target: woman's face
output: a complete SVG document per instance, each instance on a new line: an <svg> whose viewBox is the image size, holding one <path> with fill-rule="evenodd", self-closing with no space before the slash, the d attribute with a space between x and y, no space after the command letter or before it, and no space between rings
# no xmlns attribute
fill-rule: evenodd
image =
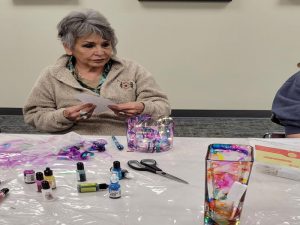
<svg viewBox="0 0 300 225"><path fill-rule="evenodd" d="M100 35L96 34L92 34L87 36L81 37L76 40L74 48L70 49L68 47L64 46L67 54L69 55L73 55L76 59L76 64L80 67L84 67L88 69L95 68L103 68L105 64L109 61L113 53L111 42L103 39Z"/></svg>

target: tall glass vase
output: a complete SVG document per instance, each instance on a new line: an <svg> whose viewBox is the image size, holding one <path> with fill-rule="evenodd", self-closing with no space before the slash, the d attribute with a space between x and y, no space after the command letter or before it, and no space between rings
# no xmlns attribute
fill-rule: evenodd
<svg viewBox="0 0 300 225"><path fill-rule="evenodd" d="M224 144L211 144L208 148L206 159L206 171L205 194L205 201L204 224L207 225L235 225L240 223L240 218L248 184L253 163L253 148L248 145Z"/></svg>

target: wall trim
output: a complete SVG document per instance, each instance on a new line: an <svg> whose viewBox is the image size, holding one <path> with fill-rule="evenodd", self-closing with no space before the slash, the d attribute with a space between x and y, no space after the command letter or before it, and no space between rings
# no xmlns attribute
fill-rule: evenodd
<svg viewBox="0 0 300 225"><path fill-rule="evenodd" d="M158 2L156 1L167 2L174 2L179 1L183 1L187 2L185 1L192 2L230 2L233 0L137 0L142 2L144 1L148 2L148 1L152 2L150 1Z"/></svg>
<svg viewBox="0 0 300 225"><path fill-rule="evenodd" d="M20 115L24 114L22 112L22 108L0 108L0 115Z"/></svg>
<svg viewBox="0 0 300 225"><path fill-rule="evenodd" d="M271 111L269 110L191 110L173 109L171 115L173 117L239 117L260 118L270 118L271 116Z"/></svg>
<svg viewBox="0 0 300 225"><path fill-rule="evenodd" d="M271 116L271 111L269 110L191 110L177 109L173 109L171 115L173 117L240 117L261 118L270 118ZM22 108L0 108L0 115L22 115Z"/></svg>

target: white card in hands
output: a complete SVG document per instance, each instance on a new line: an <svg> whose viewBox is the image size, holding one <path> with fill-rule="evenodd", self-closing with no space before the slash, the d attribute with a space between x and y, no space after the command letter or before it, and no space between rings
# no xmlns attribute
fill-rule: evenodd
<svg viewBox="0 0 300 225"><path fill-rule="evenodd" d="M96 105L96 107L93 113L99 113L109 110L111 110L106 106L111 105L115 105L115 103L108 99L104 98L100 96L96 96L85 94L76 94L75 97L84 103L91 103L95 105Z"/></svg>

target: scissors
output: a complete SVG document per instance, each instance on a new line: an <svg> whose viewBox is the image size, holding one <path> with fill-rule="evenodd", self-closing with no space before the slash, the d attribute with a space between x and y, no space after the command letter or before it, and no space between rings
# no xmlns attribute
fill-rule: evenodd
<svg viewBox="0 0 300 225"><path fill-rule="evenodd" d="M140 162L136 160L129 160L127 164L128 164L129 167L135 170L142 171L146 171L161 175L162 176L182 183L188 184L188 182L184 180L167 173L163 171L155 165L157 165L157 162L153 159L142 159Z"/></svg>

